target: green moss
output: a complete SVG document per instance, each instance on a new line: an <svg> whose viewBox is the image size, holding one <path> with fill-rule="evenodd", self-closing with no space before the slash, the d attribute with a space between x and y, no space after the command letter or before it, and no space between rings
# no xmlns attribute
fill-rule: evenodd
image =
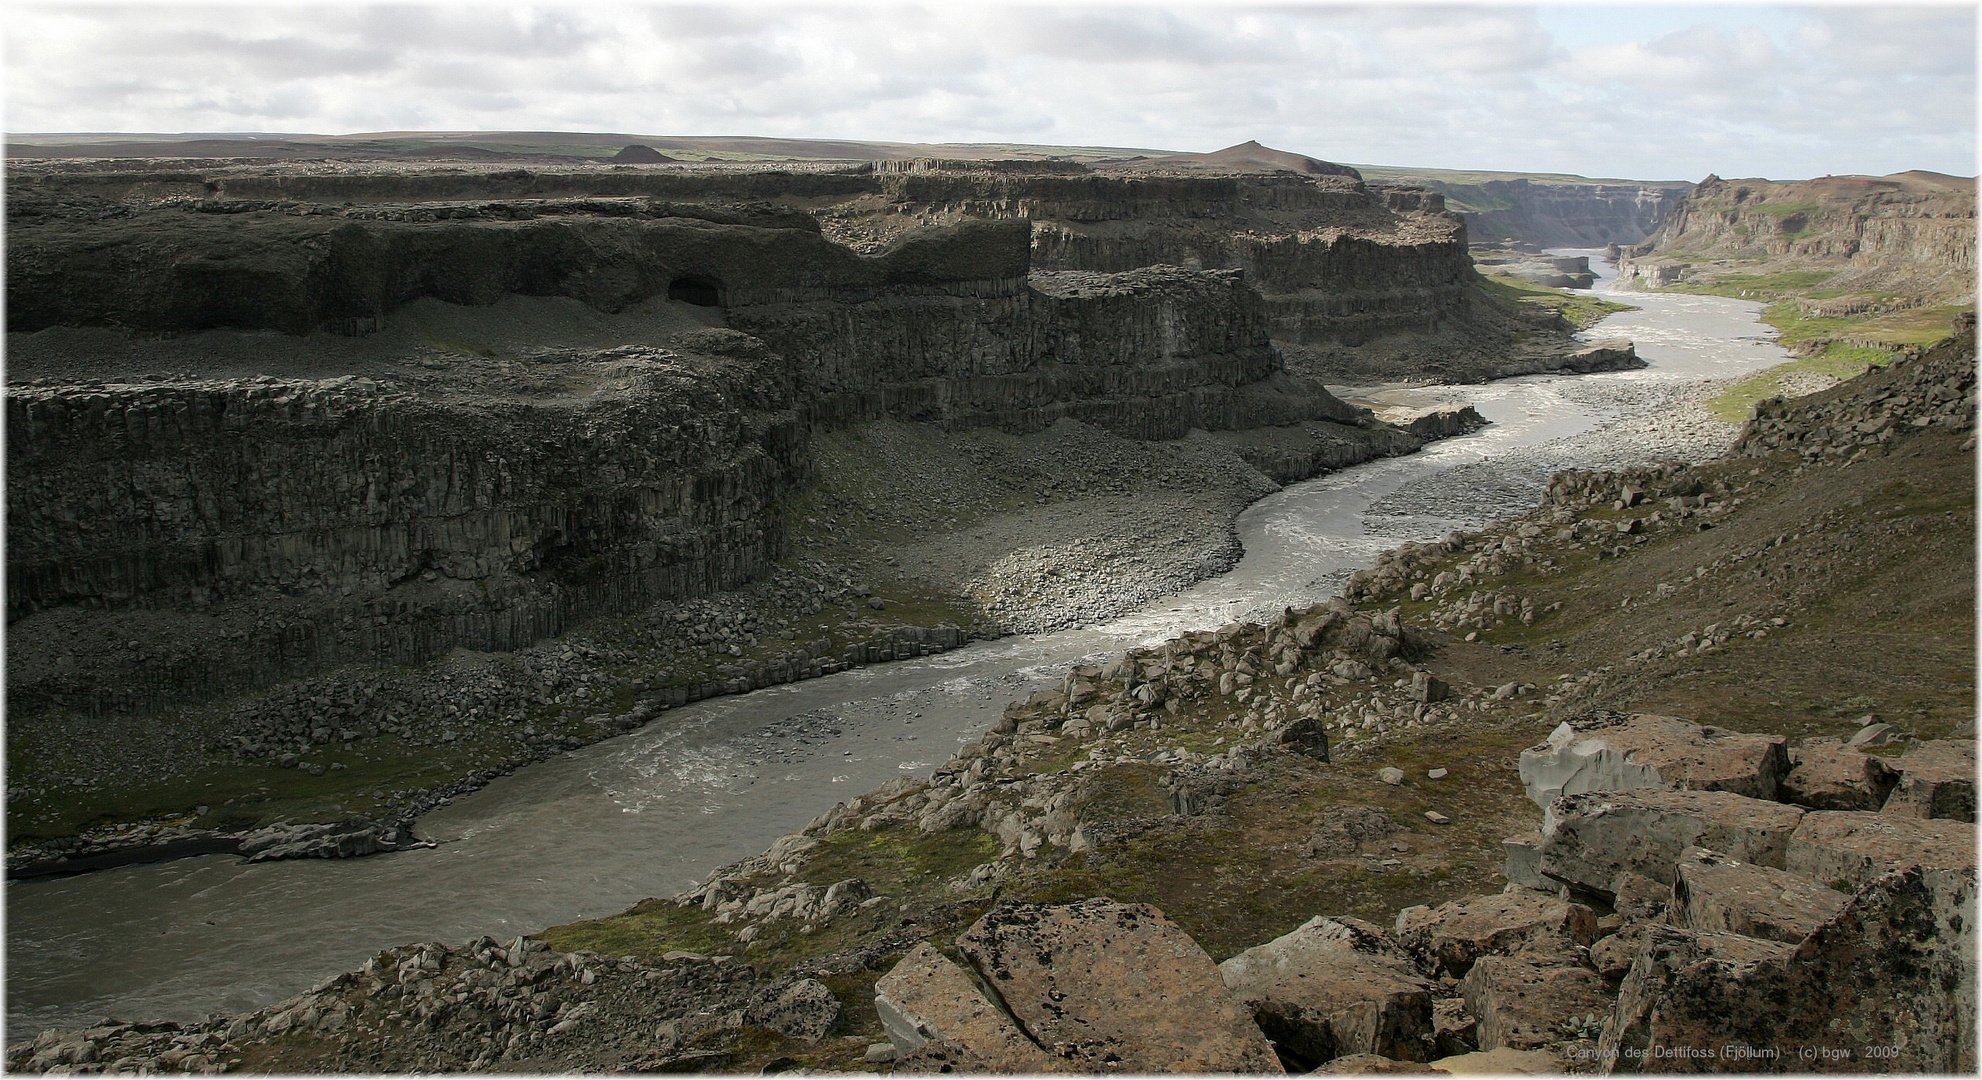
<svg viewBox="0 0 1982 1080"><path fill-rule="evenodd" d="M681 907L666 899L649 899L618 915L550 927L535 936L559 951L589 950L611 956L635 956L652 960L676 950L704 953L722 952L732 943L728 929L710 922L708 914L696 907Z"/></svg>
<svg viewBox="0 0 1982 1080"><path fill-rule="evenodd" d="M821 887L852 877L875 883L887 882L890 889L899 889L905 894L919 894L941 886L943 882L997 857L1001 848L995 837L975 829L961 829L930 835L912 826L898 826L869 832L851 829L835 833L810 852L798 879Z"/></svg>

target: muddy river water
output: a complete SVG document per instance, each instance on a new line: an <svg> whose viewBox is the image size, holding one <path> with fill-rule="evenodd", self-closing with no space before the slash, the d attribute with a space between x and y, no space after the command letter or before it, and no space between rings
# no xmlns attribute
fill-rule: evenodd
<svg viewBox="0 0 1982 1080"><path fill-rule="evenodd" d="M1253 505L1238 521L1246 554L1234 570L1101 627L978 643L944 655L872 667L671 710L646 728L519 771L420 820L417 830L439 846L367 859L247 865L232 857L205 857L6 885L6 1002L10 1039L47 1026L77 1026L109 1016L132 1020L193 1019L210 1012L249 1011L296 993L384 948L419 940L464 941L485 933L500 938L620 910L645 897L672 895L718 866L756 853L838 802L900 775L925 775L992 723L1007 702L1057 678L1072 662L1333 595L1346 575L1388 547L1486 521L1531 506L1548 468L1579 462L1594 448L1630 452L1660 393L1685 384L1746 374L1787 359L1757 320L1760 305L1712 297L1629 294L1639 309L1610 317L1591 336L1632 338L1651 367L1637 371L1391 392L1391 401L1467 400L1493 423L1478 433L1292 486Z"/></svg>

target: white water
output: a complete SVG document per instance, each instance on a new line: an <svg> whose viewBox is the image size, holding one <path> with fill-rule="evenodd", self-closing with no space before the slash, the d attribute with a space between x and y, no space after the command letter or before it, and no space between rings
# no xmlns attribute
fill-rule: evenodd
<svg viewBox="0 0 1982 1080"><path fill-rule="evenodd" d="M1577 451L1560 440L1596 430L1644 388L1743 375L1787 359L1756 320L1760 305L1712 297L1628 294L1642 309L1611 317L1591 336L1631 338L1652 367L1630 373L1513 379L1483 386L1418 388L1396 399L1469 401L1494 424L1482 432L1289 487L1253 505L1238 520L1246 555L1233 571L1101 627L975 644L948 654L868 668L669 711L647 728L520 771L421 820L419 830L439 847L365 859L246 865L231 857L206 857L7 885L7 1012L11 1034L102 1019L192 1019L213 1011L249 1011L293 994L390 946L421 940L463 941L485 933L500 938L621 910L644 897L674 894L718 866L754 854L834 804L900 775L925 775L993 722L1005 703L1053 679L1073 661L1333 595L1344 576L1386 548L1484 522L1530 503L1537 469ZM1630 438L1630 421L1613 426L1615 439Z"/></svg>

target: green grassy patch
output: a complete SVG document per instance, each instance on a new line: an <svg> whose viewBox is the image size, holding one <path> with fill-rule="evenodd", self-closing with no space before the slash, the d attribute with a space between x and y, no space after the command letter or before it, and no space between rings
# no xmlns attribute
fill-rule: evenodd
<svg viewBox="0 0 1982 1080"><path fill-rule="evenodd" d="M1601 299L1584 291L1553 288L1505 275L1483 275L1482 289L1494 300L1510 310L1521 311L1539 308L1559 315L1577 330L1586 329L1609 315L1622 311L1635 310L1634 306Z"/></svg>
<svg viewBox="0 0 1982 1080"><path fill-rule="evenodd" d="M1835 276L1836 271L1785 271L1771 274L1721 273L1702 279L1685 281L1664 287L1661 291L1769 300L1802 295L1811 295L1810 291Z"/></svg>
<svg viewBox="0 0 1982 1080"><path fill-rule="evenodd" d="M975 830L956 830L939 834L926 834L913 827L897 827L872 831L848 830L834 833L811 852L798 880L823 887L848 878L858 878L876 885L883 882L905 895L919 895L942 886L944 882L998 856L1001 847L994 836Z"/></svg>
<svg viewBox="0 0 1982 1080"><path fill-rule="evenodd" d="M729 928L712 923L708 915L698 907L681 907L666 899L649 899L618 915L550 927L536 936L553 948L566 952L588 950L611 956L633 956L652 960L675 950L703 953L725 952L732 942Z"/></svg>
<svg viewBox="0 0 1982 1080"><path fill-rule="evenodd" d="M1714 397L1708 404L1709 411L1718 418L1731 423L1740 423L1750 418L1755 403L1778 394L1783 377L1798 374L1828 375L1843 380L1854 378L1874 367L1881 367L1893 360L1898 354L1886 350L1833 344L1817 355L1803 358L1773 367L1735 383Z"/></svg>

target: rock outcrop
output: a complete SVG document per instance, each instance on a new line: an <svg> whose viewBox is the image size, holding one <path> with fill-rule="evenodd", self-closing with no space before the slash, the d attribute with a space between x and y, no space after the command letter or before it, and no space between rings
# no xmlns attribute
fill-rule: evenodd
<svg viewBox="0 0 1982 1080"><path fill-rule="evenodd" d="M1869 300L1877 294L1906 294L1943 303L1973 298L1976 239L1976 181L1915 170L1882 177L1840 176L1801 181L1727 180L1711 176L1695 187L1646 241L1627 250L1619 264L1620 282L1654 288L1707 272L1712 264L1750 260L1742 269L1752 274L1755 258L1769 259L1776 268L1831 272L1824 288Z"/></svg>

